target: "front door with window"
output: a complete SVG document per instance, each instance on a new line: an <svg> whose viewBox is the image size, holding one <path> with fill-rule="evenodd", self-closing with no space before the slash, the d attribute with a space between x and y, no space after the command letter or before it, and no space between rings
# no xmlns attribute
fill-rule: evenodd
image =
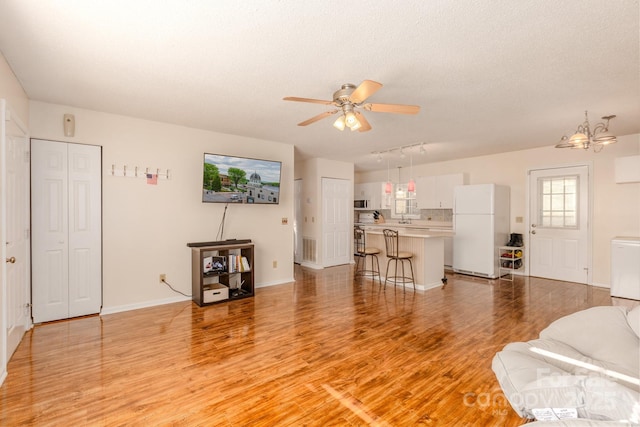
<svg viewBox="0 0 640 427"><path fill-rule="evenodd" d="M529 229L530 257L529 274L534 276L581 283L589 283L589 260L588 256L590 243L588 230L589 208L589 166L576 166L563 168L531 170L530 175L529 187L530 203L530 222Z"/></svg>

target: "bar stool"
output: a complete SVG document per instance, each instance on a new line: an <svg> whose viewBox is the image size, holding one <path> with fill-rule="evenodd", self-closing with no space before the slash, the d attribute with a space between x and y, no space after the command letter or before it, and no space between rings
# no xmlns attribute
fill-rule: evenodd
<svg viewBox="0 0 640 427"><path fill-rule="evenodd" d="M388 258L387 267L385 275L385 289L386 287L387 279L395 284L399 283L403 284L403 289L405 283L412 283L415 291L415 282L411 258L412 260L413 255L411 252L399 251L399 235L398 231L389 229L384 229L383 232L385 240L386 250L386 255ZM395 271L394 276L389 277L388 273L391 260L395 262ZM405 261L409 262L411 277L405 275ZM398 275L398 262L401 262L402 273L401 277Z"/></svg>
<svg viewBox="0 0 640 427"><path fill-rule="evenodd" d="M382 285L380 273L379 263L377 255L381 252L380 249L366 246L366 238L365 231L359 226L354 226L354 255L356 258L356 266L355 277L364 276L371 276L373 281L377 275L380 284ZM367 257L371 257L371 269L367 270L366 265ZM360 266L360 261L362 258L362 266Z"/></svg>

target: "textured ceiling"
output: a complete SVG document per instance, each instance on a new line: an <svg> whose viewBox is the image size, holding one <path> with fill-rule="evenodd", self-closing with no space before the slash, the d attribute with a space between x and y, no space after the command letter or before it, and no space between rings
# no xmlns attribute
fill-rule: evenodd
<svg viewBox="0 0 640 427"><path fill-rule="evenodd" d="M605 114L617 114L610 128L617 135L640 133L640 10L638 0L462 0L282 1L138 0L3 0L0 4L0 50L32 99L293 144L299 155L355 162L356 170L383 169L370 152L423 142L428 155L413 159L416 164L555 144L564 133L571 132L582 121L584 110L589 110L592 124ZM373 129L364 133L334 130L331 117L302 128L295 125L328 109L323 105L281 101L286 96L328 99L344 83L358 84L367 78L384 84L368 101L420 105L422 111L416 116L364 112Z"/></svg>

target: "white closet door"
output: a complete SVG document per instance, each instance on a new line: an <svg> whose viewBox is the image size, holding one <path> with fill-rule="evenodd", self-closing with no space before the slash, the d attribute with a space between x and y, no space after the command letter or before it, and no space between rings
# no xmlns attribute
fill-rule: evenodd
<svg viewBox="0 0 640 427"><path fill-rule="evenodd" d="M100 147L39 140L32 140L32 298L33 304L32 313L34 322L38 323L89 314L98 313L101 306L101 220Z"/></svg>
<svg viewBox="0 0 640 427"><path fill-rule="evenodd" d="M73 317L96 313L100 312L102 291L101 284L101 190L101 168L100 147L96 146L73 144L68 144L68 148L69 232L68 244L69 264L69 317Z"/></svg>
<svg viewBox="0 0 640 427"><path fill-rule="evenodd" d="M40 140L32 140L32 305L32 315L35 323L66 318L68 317L68 203L67 144Z"/></svg>

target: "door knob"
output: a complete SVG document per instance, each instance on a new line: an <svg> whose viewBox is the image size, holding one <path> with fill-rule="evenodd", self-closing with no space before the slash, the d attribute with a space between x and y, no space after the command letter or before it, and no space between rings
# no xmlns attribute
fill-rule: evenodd
<svg viewBox="0 0 640 427"><path fill-rule="evenodd" d="M536 226L536 224L530 224L532 225L530 226L535 228Z"/></svg>
<svg viewBox="0 0 640 427"><path fill-rule="evenodd" d="M7 263L11 263L12 264L16 262L16 258L12 256L11 258L7 258L6 261Z"/></svg>
<svg viewBox="0 0 640 427"><path fill-rule="evenodd" d="M532 230L531 233L532 234L536 234L536 230Z"/></svg>

